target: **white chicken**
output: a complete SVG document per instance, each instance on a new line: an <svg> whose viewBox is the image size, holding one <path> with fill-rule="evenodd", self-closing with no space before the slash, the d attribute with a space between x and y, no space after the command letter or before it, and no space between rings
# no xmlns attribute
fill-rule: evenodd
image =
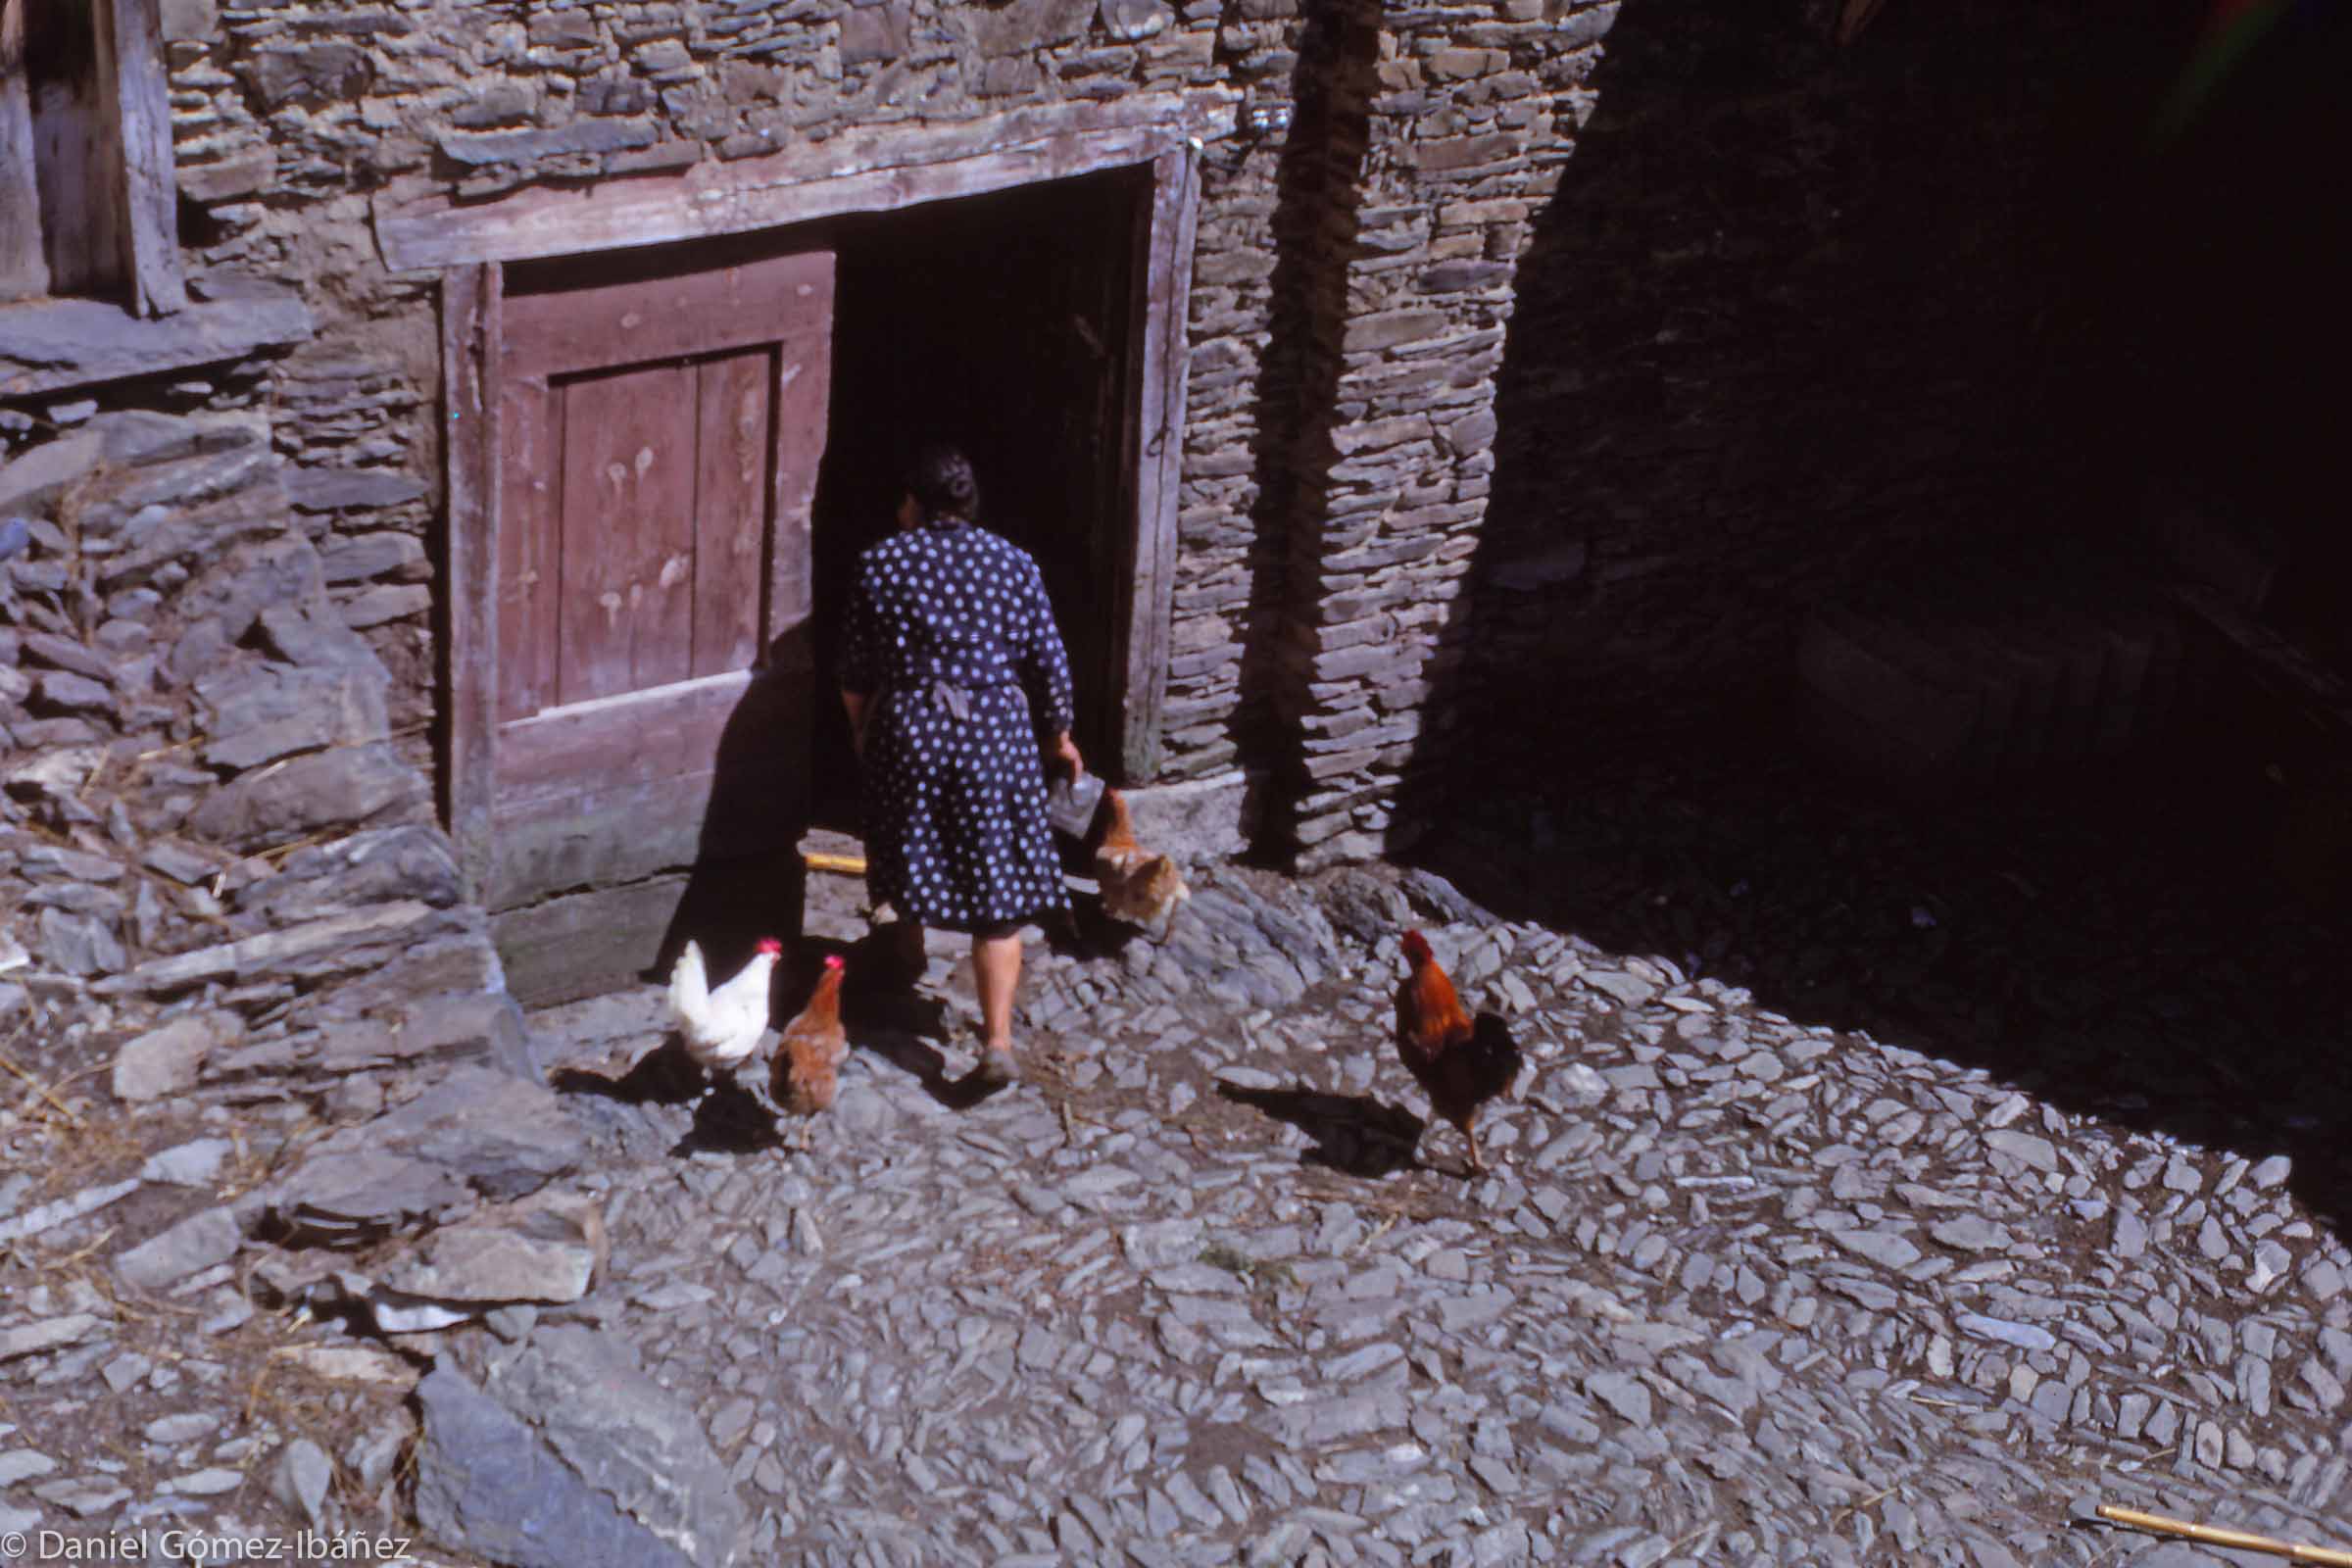
<svg viewBox="0 0 2352 1568"><path fill-rule="evenodd" d="M709 986L704 957L697 944L689 939L672 971L668 996L672 1020L690 1057L708 1071L726 1070L739 1064L753 1054L769 1024L771 979L782 951L779 941L769 938L759 941L753 958L734 976L714 989Z"/></svg>

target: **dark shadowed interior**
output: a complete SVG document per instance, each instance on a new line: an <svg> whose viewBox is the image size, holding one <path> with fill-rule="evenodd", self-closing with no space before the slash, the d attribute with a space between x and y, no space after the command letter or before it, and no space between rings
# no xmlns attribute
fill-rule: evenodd
<svg viewBox="0 0 2352 1568"><path fill-rule="evenodd" d="M856 791L844 721L830 685L841 609L858 553L893 528L905 466L915 446L935 438L962 446L978 470L984 521L1037 556L1073 663L1080 744L1096 766L1113 764L1115 597L1132 529L1130 367L1137 316L1131 296L1142 176L1123 170L844 220L834 230L839 262L830 432L817 494L814 539L819 663L824 673L816 757L818 820L855 828Z"/></svg>

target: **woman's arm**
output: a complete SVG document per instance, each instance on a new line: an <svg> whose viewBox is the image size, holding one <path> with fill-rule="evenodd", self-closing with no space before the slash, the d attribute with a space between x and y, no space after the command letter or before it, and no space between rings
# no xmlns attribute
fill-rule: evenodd
<svg viewBox="0 0 2352 1568"><path fill-rule="evenodd" d="M1065 651L1042 578L1032 563L1029 573L1030 589L1022 674L1034 701L1042 700L1041 728L1054 736L1049 753L1071 768L1073 776L1083 770L1083 761L1070 734L1074 721L1073 680Z"/></svg>
<svg viewBox="0 0 2352 1568"><path fill-rule="evenodd" d="M880 637L871 587L862 568L857 575L848 604L839 662L838 676L855 754L861 763L872 701L881 680Z"/></svg>

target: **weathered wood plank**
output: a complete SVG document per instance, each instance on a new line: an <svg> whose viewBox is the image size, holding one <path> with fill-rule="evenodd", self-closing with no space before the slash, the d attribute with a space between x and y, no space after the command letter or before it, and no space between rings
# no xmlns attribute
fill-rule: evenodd
<svg viewBox="0 0 2352 1568"><path fill-rule="evenodd" d="M637 411L638 424L673 445L640 448L634 457L641 556L633 576L629 686L634 690L691 679L695 623L694 571L699 444L696 366L680 365L662 371L662 383L672 407Z"/></svg>
<svg viewBox="0 0 2352 1568"><path fill-rule="evenodd" d="M694 440L693 372L689 367L666 365L576 380L559 387L564 522L558 609L556 698L566 706L683 680L690 645L690 564L683 552L671 556L668 520L692 509Z"/></svg>
<svg viewBox="0 0 2352 1568"><path fill-rule="evenodd" d="M829 307L833 260L829 253L812 251L649 283L634 281L516 295L507 303L508 345L514 360L535 374L549 376L612 369L655 361L721 353L804 331L829 329L831 312L804 321L793 303L820 289ZM777 312L789 308L795 314L780 319Z"/></svg>
<svg viewBox="0 0 2352 1568"><path fill-rule="evenodd" d="M497 844L489 906L494 910L516 906L551 890L610 885L689 867L700 861L792 847L807 824L793 780L806 764L793 746L801 731L784 725L764 751L741 756L729 745L721 767L719 747L701 754L703 768L667 769L648 776L575 781L585 787L533 800L502 803L497 815Z"/></svg>
<svg viewBox="0 0 2352 1568"><path fill-rule="evenodd" d="M795 940L801 931L806 872L794 848L788 843L772 850L699 864L691 873L675 873L572 894L492 915L492 934L505 967L510 993L527 1005L542 1006L665 978L667 962L689 937L701 945L718 973L726 972L749 956L753 942L763 935Z"/></svg>
<svg viewBox="0 0 2352 1568"><path fill-rule="evenodd" d="M44 28L89 28L91 47L69 78L29 72L33 121L42 175L42 236L53 292L110 298L127 282L125 216L122 206L122 163L112 0L95 0L91 6L74 11L51 3L48 16L29 18L28 47L34 59L58 46L36 36Z"/></svg>
<svg viewBox="0 0 2352 1568"><path fill-rule="evenodd" d="M1153 160L1190 139L1224 136L1234 125L1238 94L1223 92L1141 94L1109 104L1070 103L1022 110L956 124L864 128L758 159L696 166L681 174L612 182L584 191L532 190L479 206L458 207L439 200L404 207L380 196L373 211L379 249L395 272L477 261L548 257L760 229L844 213L884 210Z"/></svg>
<svg viewBox="0 0 2352 1568"><path fill-rule="evenodd" d="M492 937L507 976L509 993L526 1006L545 1006L615 990L636 982L659 958L665 935L688 887L688 876L678 874L567 896L492 915Z"/></svg>
<svg viewBox="0 0 2352 1568"><path fill-rule="evenodd" d="M833 255L822 252L823 273L796 281L792 302L796 333L781 344L773 392L775 442L767 620L764 630L769 645L799 646L812 608L812 509L819 467L828 441L835 275Z"/></svg>
<svg viewBox="0 0 2352 1568"><path fill-rule="evenodd" d="M698 473L695 496L693 650L691 673L697 677L747 668L757 661L760 642L760 583L770 490L771 414L777 352L764 347L703 363L698 368Z"/></svg>
<svg viewBox="0 0 2352 1568"><path fill-rule="evenodd" d="M516 906L552 889L607 886L690 868L701 856L706 821L720 776L715 768L679 772L502 807L497 816L496 863L488 906L495 910Z"/></svg>
<svg viewBox="0 0 2352 1568"><path fill-rule="evenodd" d="M23 69L0 69L0 302L45 296L50 292L50 275L43 249L35 140L26 76ZM24 57L27 7L33 0L0 0L0 62L21 62Z"/></svg>
<svg viewBox="0 0 2352 1568"><path fill-rule="evenodd" d="M187 304L179 257L173 141L157 0L111 0L118 100L117 105L126 260L133 308L143 316L175 313Z"/></svg>
<svg viewBox="0 0 2352 1568"><path fill-rule="evenodd" d="M738 672L555 709L501 728L499 791L502 809L535 800L711 766L731 715L745 704L754 683L753 671Z"/></svg>
<svg viewBox="0 0 2352 1568"><path fill-rule="evenodd" d="M445 808L452 839L476 899L488 888L496 783L496 715L498 681L499 398L497 384L501 270L486 266L455 269L442 279L441 310L448 546L446 666L450 718Z"/></svg>
<svg viewBox="0 0 2352 1568"><path fill-rule="evenodd" d="M558 581L561 488L560 448L552 389L544 378L510 374L501 377L498 405L502 421L498 477L502 504L498 527L499 720L527 717L554 703L554 608Z"/></svg>
<svg viewBox="0 0 2352 1568"><path fill-rule="evenodd" d="M1139 270L1136 318L1143 322L1144 339L1137 384L1135 428L1140 438L1132 580L1122 615L1125 672L1120 731L1122 769L1130 782L1147 782L1158 773L1161 752L1161 716L1168 674L1189 347L1189 296L1200 191L1197 163L1189 149L1177 149L1154 161L1146 266Z"/></svg>

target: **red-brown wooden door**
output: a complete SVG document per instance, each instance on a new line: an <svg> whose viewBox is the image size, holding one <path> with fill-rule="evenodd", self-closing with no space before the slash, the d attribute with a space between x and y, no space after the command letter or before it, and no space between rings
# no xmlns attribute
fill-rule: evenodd
<svg viewBox="0 0 2352 1568"><path fill-rule="evenodd" d="M685 867L787 847L797 834L807 760L809 505L825 441L834 271L832 254L815 251L665 277L509 295L498 377L501 428L496 779L491 907L502 910L589 898L570 917L534 917L540 942L565 942L567 925L643 925L675 905Z"/></svg>

